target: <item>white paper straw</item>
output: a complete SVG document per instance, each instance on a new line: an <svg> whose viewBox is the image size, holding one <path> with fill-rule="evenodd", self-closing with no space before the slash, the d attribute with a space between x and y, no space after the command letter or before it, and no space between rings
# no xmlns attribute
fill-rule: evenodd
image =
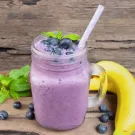
<svg viewBox="0 0 135 135"><path fill-rule="evenodd" d="M99 5L94 15L91 20L84 33L78 45L78 48L84 48L85 46L85 44L88 39L88 38L90 35L95 26L101 15L104 9L104 6L100 5Z"/></svg>

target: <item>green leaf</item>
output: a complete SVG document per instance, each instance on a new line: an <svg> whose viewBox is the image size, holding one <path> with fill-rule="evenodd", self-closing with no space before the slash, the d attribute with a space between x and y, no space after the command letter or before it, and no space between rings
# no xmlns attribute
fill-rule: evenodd
<svg viewBox="0 0 135 135"><path fill-rule="evenodd" d="M6 76L1 74L0 75L0 81L4 79L5 77L6 79Z"/></svg>
<svg viewBox="0 0 135 135"><path fill-rule="evenodd" d="M27 65L25 66L20 69L24 77L28 77L30 71L30 67L31 66Z"/></svg>
<svg viewBox="0 0 135 135"><path fill-rule="evenodd" d="M9 74L9 78L10 77L14 79L16 79L23 75L23 72L22 71L18 69L16 69L12 70Z"/></svg>
<svg viewBox="0 0 135 135"><path fill-rule="evenodd" d="M17 79L12 81L10 85L10 90L17 91L25 91L30 89L30 85L24 77L21 77Z"/></svg>
<svg viewBox="0 0 135 135"><path fill-rule="evenodd" d="M73 41L82 39L80 38L82 37L76 34L70 33L72 34L69 34L62 37L64 38L68 38L72 40Z"/></svg>
<svg viewBox="0 0 135 135"><path fill-rule="evenodd" d="M41 34L46 36L49 37L57 38L57 33L51 32L41 32Z"/></svg>
<svg viewBox="0 0 135 135"><path fill-rule="evenodd" d="M9 91L5 89L7 88L3 87L2 87L0 91L0 105L2 103L10 97Z"/></svg>
<svg viewBox="0 0 135 135"><path fill-rule="evenodd" d="M6 76L5 78L1 80L1 84L5 86L8 86L12 80L12 78Z"/></svg>
<svg viewBox="0 0 135 135"><path fill-rule="evenodd" d="M62 32L60 31L58 31L57 34L57 39L61 40L63 35L62 36Z"/></svg>
<svg viewBox="0 0 135 135"><path fill-rule="evenodd" d="M29 89L28 91L18 92L16 93L20 96L18 97L27 97L31 95L31 91Z"/></svg>
<svg viewBox="0 0 135 135"><path fill-rule="evenodd" d="M19 98L19 97L18 93L12 90L10 90L10 94L13 98L14 100L18 100Z"/></svg>

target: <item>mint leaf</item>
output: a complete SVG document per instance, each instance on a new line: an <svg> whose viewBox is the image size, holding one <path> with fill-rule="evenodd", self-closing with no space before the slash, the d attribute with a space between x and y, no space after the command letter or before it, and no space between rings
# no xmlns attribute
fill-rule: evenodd
<svg viewBox="0 0 135 135"><path fill-rule="evenodd" d="M23 75L23 72L22 71L18 69L16 69L12 70L9 74L9 78L10 77L14 79L16 79Z"/></svg>
<svg viewBox="0 0 135 135"><path fill-rule="evenodd" d="M30 67L31 66L27 65L25 66L20 69L24 77L28 77L30 71Z"/></svg>
<svg viewBox="0 0 135 135"><path fill-rule="evenodd" d="M63 35L62 36L62 32L60 31L58 31L57 34L57 39L61 40Z"/></svg>
<svg viewBox="0 0 135 135"><path fill-rule="evenodd" d="M2 103L10 97L9 91L5 89L7 88L3 87L2 87L0 91L0 105Z"/></svg>
<svg viewBox="0 0 135 135"><path fill-rule="evenodd" d="M57 33L51 32L41 32L41 34L46 36L49 37L57 38Z"/></svg>
<svg viewBox="0 0 135 135"><path fill-rule="evenodd" d="M19 96L17 92L10 90L10 94L13 98L15 100L19 99Z"/></svg>
<svg viewBox="0 0 135 135"><path fill-rule="evenodd" d="M82 37L76 34L70 33L72 34L69 34L62 37L64 38L68 38L72 40L73 41L82 39L80 38Z"/></svg>
<svg viewBox="0 0 135 135"><path fill-rule="evenodd" d="M18 91L25 91L30 89L30 85L24 77L21 77L17 79L12 81L12 83L10 85L10 90L16 91L20 92Z"/></svg>
<svg viewBox="0 0 135 135"><path fill-rule="evenodd" d="M31 95L31 91L30 90L26 91L19 92L10 90L10 93L14 100L18 100L20 96L21 97L27 97Z"/></svg>
<svg viewBox="0 0 135 135"><path fill-rule="evenodd" d="M27 97L31 95L31 91L29 89L28 91L18 92L17 93L19 97Z"/></svg>
<svg viewBox="0 0 135 135"><path fill-rule="evenodd" d="M6 79L6 76L1 74L0 75L0 81L4 79L5 77Z"/></svg>
<svg viewBox="0 0 135 135"><path fill-rule="evenodd" d="M1 84L5 86L8 86L12 80L12 78L6 76L5 78L1 80Z"/></svg>

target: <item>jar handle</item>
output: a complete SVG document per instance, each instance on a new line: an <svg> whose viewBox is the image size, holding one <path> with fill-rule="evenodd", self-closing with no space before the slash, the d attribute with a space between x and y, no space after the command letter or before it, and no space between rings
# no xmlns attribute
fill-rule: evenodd
<svg viewBox="0 0 135 135"><path fill-rule="evenodd" d="M98 76L100 79L100 87L97 94L94 96L92 96L88 97L88 107L93 107L101 103L101 102L104 98L106 94L107 90L107 76L105 71L104 68L99 65L92 63L90 63L90 68L92 69L92 73L90 73L90 77L93 76Z"/></svg>

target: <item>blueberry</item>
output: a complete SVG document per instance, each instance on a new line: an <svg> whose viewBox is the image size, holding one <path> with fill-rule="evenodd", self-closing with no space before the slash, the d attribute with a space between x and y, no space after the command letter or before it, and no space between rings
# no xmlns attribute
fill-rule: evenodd
<svg viewBox="0 0 135 135"><path fill-rule="evenodd" d="M74 53L74 49L70 48L68 49L67 50L66 55L69 55Z"/></svg>
<svg viewBox="0 0 135 135"><path fill-rule="evenodd" d="M76 45L78 45L79 44L79 40L75 40L72 42Z"/></svg>
<svg viewBox="0 0 135 135"><path fill-rule="evenodd" d="M108 111L107 113L109 117L110 120L114 120L115 119L115 115L112 111Z"/></svg>
<svg viewBox="0 0 135 135"><path fill-rule="evenodd" d="M108 114L104 114L100 116L100 121L104 123L108 122L109 120L109 115Z"/></svg>
<svg viewBox="0 0 135 135"><path fill-rule="evenodd" d="M60 48L68 49L68 48L72 46L72 40L68 39L69 38L65 38L61 40L60 43Z"/></svg>
<svg viewBox="0 0 135 135"><path fill-rule="evenodd" d="M58 47L55 51L56 54L58 55L62 55L62 50L59 48Z"/></svg>
<svg viewBox="0 0 135 135"><path fill-rule="evenodd" d="M103 104L99 106L99 110L102 112L107 112L107 110L108 110L106 105Z"/></svg>
<svg viewBox="0 0 135 135"><path fill-rule="evenodd" d="M58 46L59 42L60 41L56 38L48 38L47 41L49 44L49 45L54 46Z"/></svg>
<svg viewBox="0 0 135 135"><path fill-rule="evenodd" d="M29 106L28 106L30 111L34 111L34 107L33 103L30 103Z"/></svg>
<svg viewBox="0 0 135 135"><path fill-rule="evenodd" d="M106 125L102 124L99 124L96 128L97 132L101 134L105 134L106 133L108 129Z"/></svg>
<svg viewBox="0 0 135 135"><path fill-rule="evenodd" d="M46 53L47 52L51 52L53 50L49 47L47 48L45 48Z"/></svg>
<svg viewBox="0 0 135 135"><path fill-rule="evenodd" d="M46 40L42 40L41 43L43 43L45 45L49 45L49 42Z"/></svg>
<svg viewBox="0 0 135 135"><path fill-rule="evenodd" d="M26 114L26 118L30 120L31 120L35 119L35 115L33 111L28 111Z"/></svg>
<svg viewBox="0 0 135 135"><path fill-rule="evenodd" d="M7 111L3 110L1 112L0 110L0 115L3 115L4 116L4 120L8 118L8 114Z"/></svg>
<svg viewBox="0 0 135 135"><path fill-rule="evenodd" d="M13 107L16 109L20 109L21 107L22 106L20 101L16 101L15 103L14 101Z"/></svg>
<svg viewBox="0 0 135 135"><path fill-rule="evenodd" d="M51 47L49 47L45 49L46 52L50 52L50 54L55 54L55 49Z"/></svg>
<svg viewBox="0 0 135 135"><path fill-rule="evenodd" d="M2 113L0 113L0 120L5 120L4 114Z"/></svg>

